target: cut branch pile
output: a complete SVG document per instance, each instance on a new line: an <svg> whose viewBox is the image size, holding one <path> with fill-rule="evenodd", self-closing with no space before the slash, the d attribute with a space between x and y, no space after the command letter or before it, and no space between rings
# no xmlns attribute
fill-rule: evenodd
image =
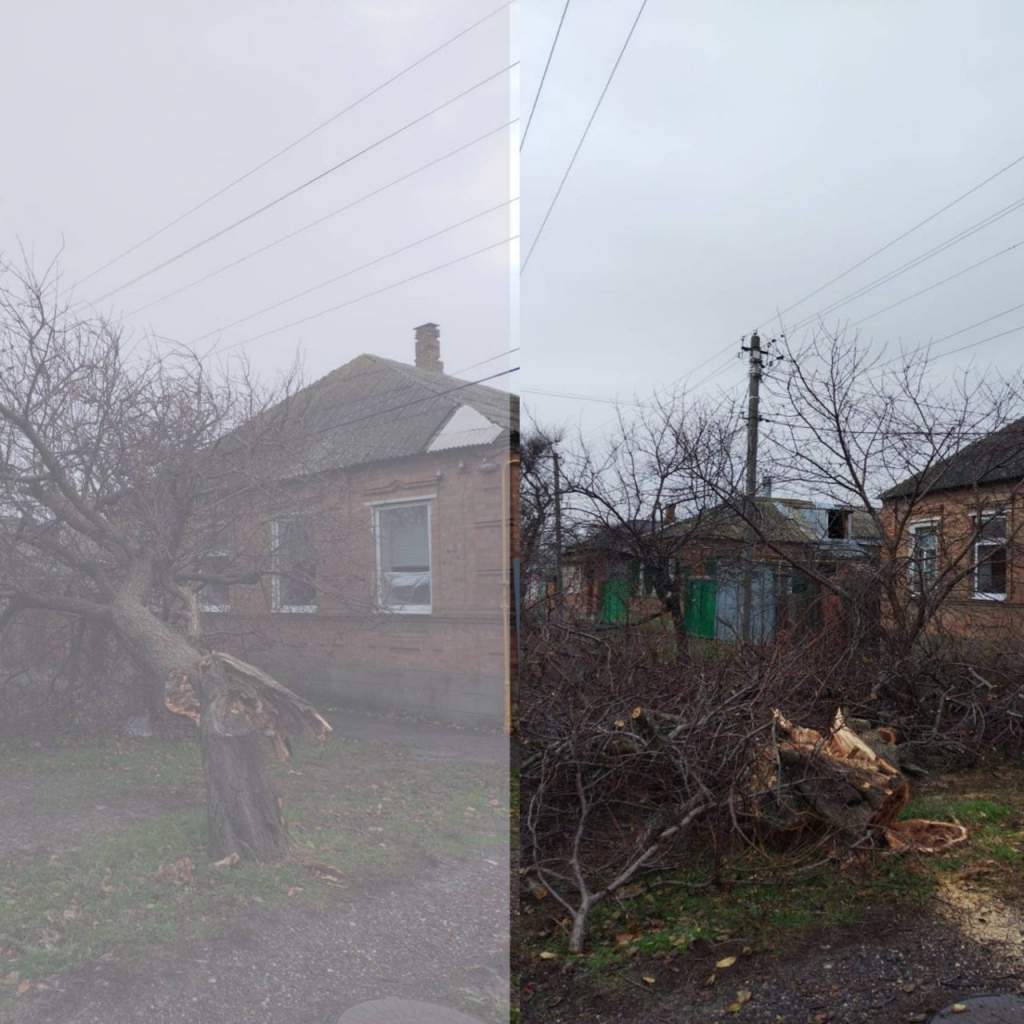
<svg viewBox="0 0 1024 1024"><path fill-rule="evenodd" d="M910 786L898 768L875 748L893 749L885 730L880 730L884 744L871 744L848 726L841 711L837 712L828 735L792 724L777 709L773 712L775 741L765 748L754 780L760 795L756 804L758 816L773 829L795 830L826 824L853 842L881 836L893 852L937 853L967 841L967 830L959 824L922 820L897 820L910 798Z"/></svg>

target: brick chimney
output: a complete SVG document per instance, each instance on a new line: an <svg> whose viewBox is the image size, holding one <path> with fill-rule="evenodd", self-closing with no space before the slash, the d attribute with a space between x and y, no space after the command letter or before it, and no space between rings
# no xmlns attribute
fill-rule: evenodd
<svg viewBox="0 0 1024 1024"><path fill-rule="evenodd" d="M439 324L429 322L415 327L415 367L440 373L444 368L440 355L440 339Z"/></svg>

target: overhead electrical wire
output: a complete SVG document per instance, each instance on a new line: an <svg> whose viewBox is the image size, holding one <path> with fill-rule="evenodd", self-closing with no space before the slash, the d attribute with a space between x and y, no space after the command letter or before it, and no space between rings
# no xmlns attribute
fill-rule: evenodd
<svg viewBox="0 0 1024 1024"><path fill-rule="evenodd" d="M821 317L897 278L987 227L1023 207L1023 197L955 234L862 287L831 303L815 313L800 320L789 331L800 330Z"/></svg>
<svg viewBox="0 0 1024 1024"><path fill-rule="evenodd" d="M570 4L570 0L565 1L551 46L549 50L537 90L520 140L519 149L522 149L540 98L565 19Z"/></svg>
<svg viewBox="0 0 1024 1024"><path fill-rule="evenodd" d="M1007 247L977 261L940 280L894 302L854 322L854 326L857 326L935 289L1019 248L1024 244L1023 239Z"/></svg>
<svg viewBox="0 0 1024 1024"><path fill-rule="evenodd" d="M632 38L641 17L649 0L642 0L621 48L612 67L570 160L565 169L558 186L536 232L521 266L521 272L525 270L540 239L568 178L620 64Z"/></svg>
<svg viewBox="0 0 1024 1024"><path fill-rule="evenodd" d="M301 144L415 69L512 5L513 0L504 3L403 68L396 73L251 168L145 237L92 271L75 283L77 287L113 265L183 221Z"/></svg>
<svg viewBox="0 0 1024 1024"><path fill-rule="evenodd" d="M218 352L224 352L235 349L288 329L298 326L411 282L464 262L516 240L519 236L513 235L463 255L436 265L386 285L304 317L223 346L216 342L200 357L203 361Z"/></svg>
<svg viewBox="0 0 1024 1024"><path fill-rule="evenodd" d="M510 71L519 62L513 62L410 121L317 174L245 215L165 260L101 295L94 303L99 303L128 287L132 286L248 222L323 179L444 109Z"/></svg>
<svg viewBox="0 0 1024 1024"><path fill-rule="evenodd" d="M445 161L512 126L519 119L513 119L484 134L439 156L396 178L323 215L278 238L231 261L188 283L142 305L126 314L132 316L194 288L303 233L343 213Z"/></svg>
<svg viewBox="0 0 1024 1024"><path fill-rule="evenodd" d="M518 200L518 197L513 197L446 226L390 251L330 277L291 295L210 330L194 339L194 343L201 342L212 336L231 329L331 285L358 272L362 271L442 236L448 233L507 207Z"/></svg>
<svg viewBox="0 0 1024 1024"><path fill-rule="evenodd" d="M888 250L934 220L1010 170L1024 162L1024 153L932 213L837 275L760 324L758 330L762 329L775 319L794 309Z"/></svg>

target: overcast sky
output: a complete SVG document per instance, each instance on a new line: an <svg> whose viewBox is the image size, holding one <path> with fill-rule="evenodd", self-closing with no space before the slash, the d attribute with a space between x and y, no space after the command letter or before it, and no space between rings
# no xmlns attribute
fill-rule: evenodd
<svg viewBox="0 0 1024 1024"><path fill-rule="evenodd" d="M744 367L731 356L739 337L1023 153L1024 7L1010 1L650 2L523 280L520 386L627 399L677 379L710 390L741 385ZM248 339L502 240L516 231L507 207L236 327L218 330L236 319L510 199L519 188L510 167L510 137L500 133L206 283L138 312L133 311L505 123L514 105L516 79L508 73L238 228L130 287L102 296L497 71L522 54L522 108L528 111L564 0L526 0L512 19L503 12L177 226L77 287L74 295L124 317L130 330L248 353L265 373L283 367L301 345L308 377L317 377L364 350L410 360L414 324L440 321L446 367L455 371L517 344L508 245L264 338ZM42 264L63 245L64 279L69 286L496 7L500 0L352 0L290 4L233 0L156 3L47 1L8 5L0 46L6 137L0 196L0 249L11 257L23 243ZM573 0L523 153L523 246L529 245L638 7L634 0ZM922 344L1024 302L1024 246L857 327L877 344ZM786 317L790 325L1024 196L1024 162ZM1024 207L830 315L856 321L1024 238ZM609 405L527 395L527 406L544 420L600 425L613 413ZM947 360L950 370L969 359L1011 367L1024 340L1024 330ZM938 346L949 348L1024 324L1021 309ZM480 375L509 365L498 359L473 372Z"/></svg>
<svg viewBox="0 0 1024 1024"><path fill-rule="evenodd" d="M46 0L37 4L6 4L0 50L6 139L0 200L0 251L15 257L20 241L42 265L63 245L64 280L69 286L497 7L501 0L350 0L293 4L252 0L102 1ZM511 199L508 129L204 284L126 318L126 326L205 347L214 342L248 353L263 373L285 367L301 345L307 377L316 378L366 350L411 362L414 326L428 320L441 323L445 364L452 371L509 348L510 244L317 319L241 345L246 339L380 288L511 236L509 206L227 331L210 333L261 308ZM507 9L163 235L75 288L75 295L115 314L132 311L510 121L514 80L509 72L263 214L131 287L102 296L510 64L510 13ZM479 368L484 373L501 369L508 359Z"/></svg>
<svg viewBox="0 0 1024 1024"><path fill-rule="evenodd" d="M938 2L932 0L730 3L650 1L554 213L523 276L524 386L628 398L677 379L693 384L723 365L704 390L743 385L744 367L730 356L741 336L1024 153L1024 63L1020 59L1024 6L1011 2ZM524 146L524 242L527 247L637 9L633 0L573 1L569 9L536 117ZM1024 246L857 328L876 343L920 345L1024 301ZM788 324L856 290L1024 195L1024 162L788 316ZM856 321L1024 238L1023 208L829 316ZM535 0L523 6L524 106L562 10L562 0ZM607 406L526 395L526 405L548 420L604 422L615 412ZM971 358L1013 368L1024 345L1023 331L940 363L950 371ZM936 347L940 351L1024 324L1024 308ZM725 354L695 375L690 370L718 350Z"/></svg>

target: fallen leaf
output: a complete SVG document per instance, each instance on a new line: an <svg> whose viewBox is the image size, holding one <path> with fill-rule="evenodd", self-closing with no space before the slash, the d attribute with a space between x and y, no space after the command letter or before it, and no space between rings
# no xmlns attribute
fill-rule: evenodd
<svg viewBox="0 0 1024 1024"><path fill-rule="evenodd" d="M213 862L212 866L216 868L228 868L236 866L240 863L240 857L237 852L233 852L221 859Z"/></svg>
<svg viewBox="0 0 1024 1024"><path fill-rule="evenodd" d="M287 896L291 897L304 890L302 886L290 886L287 891Z"/></svg>
<svg viewBox="0 0 1024 1024"><path fill-rule="evenodd" d="M752 994L749 990L742 989L737 992L736 1001L742 1005L750 1001Z"/></svg>
<svg viewBox="0 0 1024 1024"><path fill-rule="evenodd" d="M25 978L18 986L16 990L17 995L22 995L28 992L31 987L31 981Z"/></svg>
<svg viewBox="0 0 1024 1024"><path fill-rule="evenodd" d="M545 960L551 960L555 959L557 955L553 952L549 951L543 951L539 953L539 958Z"/></svg>
<svg viewBox="0 0 1024 1024"><path fill-rule="evenodd" d="M646 984L651 985L655 984L655 977L649 975L645 975L642 979Z"/></svg>
<svg viewBox="0 0 1024 1024"><path fill-rule="evenodd" d="M637 719L641 717L643 713L642 707L638 706L633 709L630 716L634 719Z"/></svg>
<svg viewBox="0 0 1024 1024"><path fill-rule="evenodd" d="M951 1007L951 1012L956 1013L963 1013L967 1011L967 1006L963 1003L954 1003Z"/></svg>
<svg viewBox="0 0 1024 1024"><path fill-rule="evenodd" d="M717 969L726 969L734 965L737 960L737 956L729 956L717 961L715 965Z"/></svg>
<svg viewBox="0 0 1024 1024"><path fill-rule="evenodd" d="M623 932L615 935L615 941L618 946L622 946L627 945L641 938L641 933L633 932Z"/></svg>

